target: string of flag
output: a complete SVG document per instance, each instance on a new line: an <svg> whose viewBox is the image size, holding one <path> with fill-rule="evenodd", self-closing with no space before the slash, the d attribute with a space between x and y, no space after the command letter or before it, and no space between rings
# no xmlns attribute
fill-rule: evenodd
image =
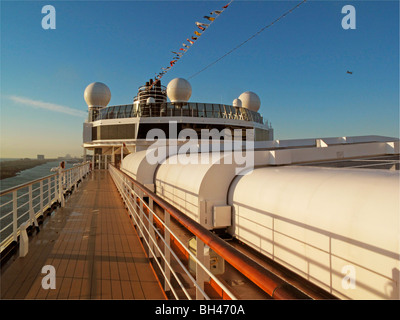
<svg viewBox="0 0 400 320"><path fill-rule="evenodd" d="M188 80L196 76L207 69L215 64L242 46L254 38L277 22L285 17L303 4L308 0L302 0L302 1L284 13L276 19L269 24L265 26L246 40L241 43L219 58L202 69L189 77L188 76Z"/></svg>
<svg viewBox="0 0 400 320"><path fill-rule="evenodd" d="M209 15L203 16L204 22L195 21L195 24L197 28L190 37L189 36L179 49L171 52L174 56L170 61L168 67L162 67L160 72L155 76L154 81L152 85L153 86L159 81L160 81L163 76L182 58L195 43L199 38L210 26L229 6L234 0L231 1L218 10L215 10L209 13Z"/></svg>

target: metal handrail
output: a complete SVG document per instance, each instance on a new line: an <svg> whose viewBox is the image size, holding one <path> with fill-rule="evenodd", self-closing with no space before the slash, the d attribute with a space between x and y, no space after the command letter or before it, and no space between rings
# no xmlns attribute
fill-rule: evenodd
<svg viewBox="0 0 400 320"><path fill-rule="evenodd" d="M21 184L10 188L2 191L0 191L0 197L4 195L20 189L24 188L28 186L39 182L50 178L55 176L58 174L52 174L38 179Z"/></svg>
<svg viewBox="0 0 400 320"><path fill-rule="evenodd" d="M110 165L109 168L110 173L131 215L152 255L157 256L152 247L156 248L159 254L162 258L187 298L192 299L177 275L170 262L157 242L156 238L151 235L153 231L162 242L164 246L173 257L183 271L191 281L198 292L200 292L203 298L210 299L202 287L191 274L178 257L171 246L169 245L167 240L151 222L151 218L155 216L159 222L163 225L165 232L164 234L171 235L186 251L194 260L201 269L216 282L227 295L233 300L237 299L233 293L197 258L195 254L188 249L169 226L167 222L166 224L143 199L143 195L141 196L135 191L131 184L132 181L130 177L126 175L121 171ZM165 279L175 298L179 299L177 294L172 285L170 280L157 259L154 259ZM149 228L148 229L143 219L147 220ZM147 233L148 239L144 236L143 230ZM144 207L147 211L148 215L144 213ZM135 200L138 199L140 204Z"/></svg>
<svg viewBox="0 0 400 320"><path fill-rule="evenodd" d="M151 199L167 212L180 224L184 227L236 269L273 298L278 299L311 299L306 294L291 285L275 274L265 268L223 240L167 202L125 173L110 165L110 170L117 171L119 175L123 176L146 196Z"/></svg>
<svg viewBox="0 0 400 320"><path fill-rule="evenodd" d="M0 253L12 242L17 240L20 233L20 226L26 222L38 226L37 218L42 215L47 209L51 207L54 202L59 201L62 205L64 202L64 189L69 190L85 175L89 172L90 164L87 162L69 169L61 170L60 168L57 173L16 186L0 192L0 199L7 199L0 205L1 213L0 220L2 227L0 231ZM21 194L19 191L27 189L27 191ZM40 187L32 187L38 183ZM23 212L19 209L24 210L24 206L27 210ZM5 197L11 197L10 201Z"/></svg>
<svg viewBox="0 0 400 320"><path fill-rule="evenodd" d="M171 266L171 265L159 246L156 246L158 253L163 259L174 276L184 293L187 298L191 301L191 297ZM178 296L172 285L172 284L162 267L159 261L157 259L155 260L169 287L173 293L174 297L178 300ZM170 246L166 242L164 238L156 228L154 228L155 233L160 237L164 244L173 255L176 260L180 265L184 271L187 271L178 258ZM144 236L143 239L146 243L150 251L153 256L158 256L151 247L150 243ZM143 220L138 216L133 215L133 219L134 219L137 226L140 222L144 226ZM189 272L186 272L189 277L195 285L197 287L199 287ZM147 233L150 238L151 236L150 229L144 228ZM137 203L138 202L134 202L137 208L143 213L143 211ZM150 224L150 219L145 215L141 215L146 218L146 219ZM205 297L208 298L205 292L200 288L200 289ZM129 201L127 203L128 206L132 206ZM133 191L133 192L138 198L138 195ZM141 229L142 234L143 236L143 228ZM146 206L145 202L142 203ZM153 211L151 214L155 214ZM163 224L165 223L160 220Z"/></svg>
<svg viewBox="0 0 400 320"><path fill-rule="evenodd" d="M102 108L97 116L92 121L121 118L140 117L187 117L202 118L227 119L240 120L248 122L254 122L264 124L264 120L261 114L246 108L238 107L223 104L190 102L182 103L162 102L150 103L152 104L141 103L135 108L134 104L110 106ZM120 107L129 107L130 111L125 110L123 115L113 111Z"/></svg>
<svg viewBox="0 0 400 320"><path fill-rule="evenodd" d="M18 185L5 190L0 191L0 197L6 194L13 192L13 191L21 189L30 185L32 185L41 181L48 179L57 175L57 173L55 173L47 176ZM83 166L87 164L85 163L78 166L76 166L68 169L64 169L63 172L67 174L75 169Z"/></svg>

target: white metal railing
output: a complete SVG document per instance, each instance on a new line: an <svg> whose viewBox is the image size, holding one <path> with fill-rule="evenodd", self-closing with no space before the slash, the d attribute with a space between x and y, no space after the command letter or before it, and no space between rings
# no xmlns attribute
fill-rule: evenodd
<svg viewBox="0 0 400 320"><path fill-rule="evenodd" d="M89 163L83 163L72 168L66 169L57 168L57 173L32 181L26 183L0 192L0 253L13 241L17 241L21 231L20 227L25 224L38 226L37 218L42 215L45 211L51 207L53 203L58 201L63 206L65 201L64 196L64 192L71 189L73 186L77 187L78 181L89 172L90 167Z"/></svg>
<svg viewBox="0 0 400 320"><path fill-rule="evenodd" d="M137 109L133 104L112 106L102 108L89 122L100 120L121 118L142 117L189 117L230 119L255 122L257 123L264 124L264 120L260 113L244 108L221 104L210 104L191 102L174 103L168 102L156 102L149 105L144 103L139 104Z"/></svg>
<svg viewBox="0 0 400 320"><path fill-rule="evenodd" d="M141 190L135 187L127 176L110 164L109 171L118 190L122 198L143 242L146 246L148 251L149 257L155 258L154 261L158 267L164 279L164 291L170 291L175 299L210 299L204 289L204 281L208 275L231 299L236 300L236 297L229 290L205 265L201 258L204 254L195 255L179 238L170 227L170 215L167 210L164 210L164 218L160 217L154 210L152 198ZM171 236L175 239L186 252L197 264L196 270L196 277L194 277L185 265L178 257L179 253L175 252L170 243ZM195 293L187 289L178 274L183 275L192 285L195 289ZM155 219L161 223L164 230L164 235L154 224ZM149 197L148 205L143 196Z"/></svg>

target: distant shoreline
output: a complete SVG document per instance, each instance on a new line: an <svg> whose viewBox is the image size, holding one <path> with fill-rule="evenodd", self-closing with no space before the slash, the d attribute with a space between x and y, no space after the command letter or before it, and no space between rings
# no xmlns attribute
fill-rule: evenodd
<svg viewBox="0 0 400 320"><path fill-rule="evenodd" d="M29 169L46 163L49 162L58 160L56 159L46 159L42 160L32 159L21 159L19 160L9 160L1 161L0 164L0 180L16 176L17 174L18 173L24 170Z"/></svg>

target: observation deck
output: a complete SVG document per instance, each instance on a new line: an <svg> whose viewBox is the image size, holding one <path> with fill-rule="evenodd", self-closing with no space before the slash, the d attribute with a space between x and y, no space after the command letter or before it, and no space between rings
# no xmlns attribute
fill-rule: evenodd
<svg viewBox="0 0 400 320"><path fill-rule="evenodd" d="M260 124L264 124L264 118L257 112L244 108L221 104L199 103L180 103L164 102L162 103L154 103L148 104L142 103L137 105L133 104L111 106L100 109L98 114L93 119L93 121L110 119L150 117L180 117L203 118L208 118L234 120L238 120L252 122Z"/></svg>

